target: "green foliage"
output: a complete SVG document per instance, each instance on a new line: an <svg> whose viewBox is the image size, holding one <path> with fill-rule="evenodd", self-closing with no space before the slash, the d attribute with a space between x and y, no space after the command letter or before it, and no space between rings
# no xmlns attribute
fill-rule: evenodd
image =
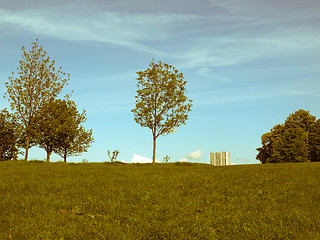
<svg viewBox="0 0 320 240"><path fill-rule="evenodd" d="M275 159L279 162L308 162L308 144L307 133L303 129L298 127L299 128L288 128L284 130L281 136L278 140L274 142L272 155L273 159Z"/></svg>
<svg viewBox="0 0 320 240"><path fill-rule="evenodd" d="M63 72L61 67L57 69L54 67L55 61L51 61L43 47L38 45L38 39L32 43L32 49L28 53L23 46L22 49L22 60L19 61L18 73L18 77L14 77L14 72L6 83L7 93L5 95L10 103L12 110L14 110L18 118L23 125L26 136L26 143L25 145L26 149L25 160L28 159L29 140L33 135L34 127L39 119L39 112L42 107L58 95L66 84L70 77Z"/></svg>
<svg viewBox="0 0 320 240"><path fill-rule="evenodd" d="M111 162L112 162L116 161L116 159L119 153L119 150L116 150L112 152L112 157L111 154L110 150L107 150L108 154L109 157Z"/></svg>
<svg viewBox="0 0 320 240"><path fill-rule="evenodd" d="M91 145L94 141L93 137L92 136L92 129L86 131L84 127L80 125L80 126L73 131L75 132L64 132L66 133L60 135L59 140L59 145L53 151L62 157L63 157L65 163L68 156L77 156L84 152L87 152L87 150Z"/></svg>
<svg viewBox="0 0 320 240"><path fill-rule="evenodd" d="M86 131L84 127L80 125L86 121L86 117L85 110L81 113L78 112L75 102L68 99L63 100L58 99L48 102L41 110L40 115L41 119L37 127L37 141L40 147L45 149L47 152L47 161L49 161L51 152L54 152L63 157L65 162L68 156L77 155L83 152L86 152L92 142L94 141L92 135L92 129Z"/></svg>
<svg viewBox="0 0 320 240"><path fill-rule="evenodd" d="M153 137L153 164L155 164L155 155L156 141L157 137L171 133L173 129L185 123L188 118L188 112L191 111L192 104L192 100L188 100L185 94L186 90L186 82L183 78L183 74L178 72L173 66L160 62L157 64L153 61L149 66L151 67L146 70L137 72L138 78L136 102L136 106L132 111L134 114L134 120L143 127L147 127L151 129Z"/></svg>
<svg viewBox="0 0 320 240"><path fill-rule="evenodd" d="M36 128L36 140L39 147L45 149L47 153L47 162L50 162L50 156L54 149L57 147L58 143L59 136L65 132L66 128L65 124L69 124L67 121L73 117L72 114L71 109L68 109L68 104L66 100L56 99L58 100L52 100L42 107L39 113L39 121Z"/></svg>
<svg viewBox="0 0 320 240"><path fill-rule="evenodd" d="M18 141L20 134L20 126L15 116L11 114L5 109L0 111L0 161L16 159L19 152L18 147Z"/></svg>
<svg viewBox="0 0 320 240"><path fill-rule="evenodd" d="M312 162L319 161L320 161L320 119L318 119L315 123L310 130L309 136L310 148L310 159Z"/></svg>
<svg viewBox="0 0 320 240"><path fill-rule="evenodd" d="M41 148L45 149L47 153L47 162L49 162L51 153L54 152L58 153L66 161L67 156L76 155L85 151L93 140L91 131L85 131L81 124L86 121L85 111L79 114L75 102L68 99L63 100L57 99L47 103L41 110L39 114L39 121L36 127L36 136L37 142Z"/></svg>
<svg viewBox="0 0 320 240"><path fill-rule="evenodd" d="M275 126L268 132L262 135L261 138L262 147L257 149L258 153L256 158L262 163L298 162L319 161L320 159L320 139L319 135L320 131L320 121L316 121L316 117L310 115L309 111L301 110L301 109L289 115L284 124L279 124Z"/></svg>
<svg viewBox="0 0 320 240"><path fill-rule="evenodd" d="M211 239L320 239L320 214L318 205L320 192L319 183L320 163L252 165L231 166L219 168L206 164L174 165L176 163L160 164L142 164L138 167L134 164L110 164L99 163L77 164L28 164L23 161L0 162L0 170L6 174L0 174L0 187L1 191L0 206L0 239L8 239L9 235L14 239Z"/></svg>

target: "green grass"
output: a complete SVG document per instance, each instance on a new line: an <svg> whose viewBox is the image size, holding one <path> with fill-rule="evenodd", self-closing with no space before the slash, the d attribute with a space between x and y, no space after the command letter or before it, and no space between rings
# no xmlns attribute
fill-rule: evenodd
<svg viewBox="0 0 320 240"><path fill-rule="evenodd" d="M202 164L158 164L154 166L148 164L92 163L76 164L13 161L0 163L0 239L320 239L320 163L253 165L218 167Z"/></svg>

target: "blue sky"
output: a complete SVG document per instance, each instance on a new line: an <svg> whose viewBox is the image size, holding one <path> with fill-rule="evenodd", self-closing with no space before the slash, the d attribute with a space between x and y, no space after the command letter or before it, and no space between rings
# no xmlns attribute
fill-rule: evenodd
<svg viewBox="0 0 320 240"><path fill-rule="evenodd" d="M158 1L136 0L125 1L117 0L58 0L54 1L32 0L0 0L0 95L5 92L4 83L16 68L21 57L21 46L31 49L31 43L37 38L48 54L67 73L71 73L71 79L64 93L74 92L72 98L77 104L79 110L84 109L88 112L85 127L93 129L95 142L86 154L68 159L75 162L86 159L92 162L108 160L107 149L120 151L118 159L130 162L134 154L152 158L152 137L150 129L141 127L134 122L131 111L135 103L137 71L145 70L153 59L171 64L182 72L187 82L187 96L193 100L194 105L188 121L173 134L159 137L157 143L157 158L161 160L168 154L173 162L188 157L190 161L209 162L209 153L216 151L231 151L231 162L235 164L257 163L255 149L260 146L260 136L278 123L282 123L289 114L301 108L307 110L313 115L320 117L320 0L197 0L166 0ZM30 158L43 159L47 156L43 149L31 148ZM6 99L0 98L1 109L9 106ZM52 155L54 161L61 160L60 156Z"/></svg>

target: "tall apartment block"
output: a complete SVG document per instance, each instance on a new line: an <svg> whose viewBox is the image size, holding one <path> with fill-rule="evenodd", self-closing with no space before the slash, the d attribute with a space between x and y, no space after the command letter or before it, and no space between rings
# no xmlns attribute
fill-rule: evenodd
<svg viewBox="0 0 320 240"><path fill-rule="evenodd" d="M231 165L230 154L230 152L211 152L210 155L210 164L213 164L215 166L222 166Z"/></svg>

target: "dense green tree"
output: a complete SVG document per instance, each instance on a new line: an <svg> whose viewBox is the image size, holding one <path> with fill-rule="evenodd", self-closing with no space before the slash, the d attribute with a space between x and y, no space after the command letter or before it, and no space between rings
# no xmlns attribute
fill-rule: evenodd
<svg viewBox="0 0 320 240"><path fill-rule="evenodd" d="M151 129L153 138L153 164L155 164L156 154L156 141L157 137L171 133L173 129L185 123L188 118L188 112L191 111L192 104L192 100L189 100L185 94L186 90L186 82L183 77L183 74L178 72L173 66L160 62L157 64L153 61L149 66L151 67L146 70L137 72L138 76L137 92L135 108L131 111L134 113L134 120L143 127L147 127Z"/></svg>
<svg viewBox="0 0 320 240"><path fill-rule="evenodd" d="M312 127L309 135L310 149L310 161L314 162L319 161L320 161L320 119L318 119Z"/></svg>
<svg viewBox="0 0 320 240"><path fill-rule="evenodd" d="M6 109L0 111L0 161L6 160L17 159L17 156L19 152L17 144L19 138L20 130L20 126L16 119L14 115L10 114Z"/></svg>
<svg viewBox="0 0 320 240"><path fill-rule="evenodd" d="M316 161L320 155L320 139L319 135L320 131L320 123L316 123L316 117L313 116L307 111L301 109L289 115L284 124L279 124L274 127L268 132L262 135L261 139L262 147L257 149L258 153L256 158L262 163L298 162Z"/></svg>
<svg viewBox="0 0 320 240"><path fill-rule="evenodd" d="M311 115L309 112L301 109L289 115L286 120L284 126L285 124L285 128L300 128L307 132L307 133L310 132L310 131L315 123L316 119L316 117Z"/></svg>
<svg viewBox="0 0 320 240"><path fill-rule="evenodd" d="M43 47L38 45L38 40L32 43L32 49L28 53L24 47L22 47L22 60L19 61L18 72L18 77L14 77L14 72L6 84L7 91L6 96L11 105L12 110L14 110L19 120L22 124L26 135L25 151L25 160L28 160L28 154L30 139L34 134L34 127L39 119L39 113L42 107L55 98L61 91L66 84L70 77L63 72L61 68L56 69L54 65L55 61L51 61Z"/></svg>
<svg viewBox="0 0 320 240"><path fill-rule="evenodd" d="M275 142L279 141L284 130L284 126L279 124L277 124L268 132L262 135L261 139L262 147L257 149L258 151L257 159L262 163L271 162L269 163L274 163L278 162L278 159L274 158L273 151L273 146Z"/></svg>
<svg viewBox="0 0 320 240"><path fill-rule="evenodd" d="M39 146L41 148L45 149L47 153L47 162L50 162L50 157L54 149L58 147L59 139L66 129L66 125L77 124L73 122L75 117L73 114L77 114L76 108L74 102L67 100L56 99L49 102L41 108L41 110L39 113L39 120L37 124L35 132L36 132L36 142Z"/></svg>
<svg viewBox="0 0 320 240"><path fill-rule="evenodd" d="M93 141L92 133L91 129L87 131L81 124L86 121L86 116L85 111L79 113L75 104L74 101L57 99L57 100L50 102L44 110L42 115L44 119L41 123L40 127L38 128L41 133L37 136L40 136L39 145L47 151L47 161L48 161L52 152L54 152L62 157L66 163L67 156L75 156L87 151Z"/></svg>
<svg viewBox="0 0 320 240"><path fill-rule="evenodd" d="M272 160L275 162L307 162L309 157L308 150L307 133L301 128L297 127L295 128L288 128L284 130L282 134L274 143L272 151Z"/></svg>

